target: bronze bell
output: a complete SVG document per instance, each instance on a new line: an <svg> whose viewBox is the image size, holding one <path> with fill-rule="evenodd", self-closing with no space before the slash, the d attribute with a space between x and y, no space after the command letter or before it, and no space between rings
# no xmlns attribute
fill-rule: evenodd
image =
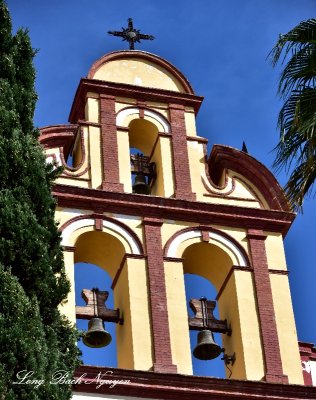
<svg viewBox="0 0 316 400"><path fill-rule="evenodd" d="M107 346L111 341L112 339L110 334L106 331L105 330L103 321L101 318L97 318L95 317L90 320L88 324L88 331L84 334L83 338L83 342L86 346L94 348L99 348Z"/></svg>
<svg viewBox="0 0 316 400"><path fill-rule="evenodd" d="M147 181L145 175L141 174L137 174L139 175L136 175L135 181L132 188L133 188L133 193L149 195L150 193L150 187L147 183Z"/></svg>
<svg viewBox="0 0 316 400"><path fill-rule="evenodd" d="M196 346L193 351L193 355L198 359L203 360L210 360L215 358L219 356L222 351L222 349L214 340L213 333L209 330L203 330L198 333L198 342Z"/></svg>

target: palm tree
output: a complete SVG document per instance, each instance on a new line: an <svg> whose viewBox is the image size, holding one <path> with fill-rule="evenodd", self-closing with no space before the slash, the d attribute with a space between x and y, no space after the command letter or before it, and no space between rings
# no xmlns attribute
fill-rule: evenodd
<svg viewBox="0 0 316 400"><path fill-rule="evenodd" d="M279 113L278 124L280 131L280 140L276 148L276 158L273 166L279 169L285 167L287 171L291 173L285 188L289 201L294 211L301 211L304 198L312 193L316 177L316 19L311 19L302 22L286 34L280 36L276 44L270 53L273 67L279 62L282 54L281 64L287 62L281 74L278 87L278 93L285 102Z"/></svg>

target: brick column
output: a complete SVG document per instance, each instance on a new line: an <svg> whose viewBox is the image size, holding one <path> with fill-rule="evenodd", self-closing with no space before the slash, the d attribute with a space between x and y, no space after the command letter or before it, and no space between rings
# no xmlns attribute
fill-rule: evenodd
<svg viewBox="0 0 316 400"><path fill-rule="evenodd" d="M254 273L254 279L256 291L259 318L263 349L263 353L265 364L265 380L268 382L283 383L288 383L288 377L283 372L277 328L275 318L273 301L265 245L266 235L260 230L249 229L247 234Z"/></svg>
<svg viewBox="0 0 316 400"><path fill-rule="evenodd" d="M171 124L172 142L173 162L174 168L175 190L175 198L193 201L196 199L195 193L192 193L192 189L189 162L187 143L186 129L185 124L184 107L176 104L169 104L170 120Z"/></svg>
<svg viewBox="0 0 316 400"><path fill-rule="evenodd" d="M146 244L147 262L149 297L151 316L151 320L153 343L153 356L154 360L153 371L157 372L176 373L177 369L176 365L172 364L171 347L166 294L165 278L163 260L163 254L161 236L161 228L162 222L160 219L148 218L145 217L143 221L144 231Z"/></svg>
<svg viewBox="0 0 316 400"><path fill-rule="evenodd" d="M117 134L116 123L115 100L115 96L104 95L100 95L100 111L101 133L101 152L103 168L102 189L105 190L115 192L123 192L123 185L119 181L119 166L118 155Z"/></svg>

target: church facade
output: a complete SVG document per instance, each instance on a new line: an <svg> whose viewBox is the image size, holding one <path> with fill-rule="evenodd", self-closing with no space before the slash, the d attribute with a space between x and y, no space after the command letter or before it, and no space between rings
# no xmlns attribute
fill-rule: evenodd
<svg viewBox="0 0 316 400"><path fill-rule="evenodd" d="M109 53L94 63L87 76L80 81L71 110L68 124L42 128L40 139L48 161L65 167L54 188L54 194L57 200L56 218L60 225L66 270L72 285L72 290L63 311L73 323L85 313L75 305L74 263L84 262L98 265L111 275L117 318L105 310L99 317L116 323L118 369L83 365L77 370L73 399L111 398L120 399L144 398L167 399L211 398L218 399L247 398L310 399L316 396L316 349L310 344L298 342L290 292L283 240L295 217L289 207L281 187L268 169L246 152L223 145L214 145L209 156L206 149L207 140L198 135L195 121L203 98L196 95L185 76L167 61L153 54L133 50ZM194 376L192 370L192 350L190 346L190 329L222 332L224 357L232 373L225 379ZM188 318L184 279L184 273L196 274L209 280L216 287L220 320L215 320L207 304L205 316L198 313L193 320ZM102 377L117 384L99 384ZM86 319L92 317L87 310Z"/></svg>

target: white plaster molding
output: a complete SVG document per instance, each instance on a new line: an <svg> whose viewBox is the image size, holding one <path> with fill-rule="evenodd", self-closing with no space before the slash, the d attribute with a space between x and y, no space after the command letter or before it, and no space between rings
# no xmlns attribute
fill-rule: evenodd
<svg viewBox="0 0 316 400"><path fill-rule="evenodd" d="M221 244L232 252L236 258L239 266L246 266L247 264L245 258L241 252L238 248L233 242L217 233L209 232L210 240ZM193 230L184 232L178 236L172 241L170 245L167 253L167 257L177 257L177 251L180 244L187 240L201 237L201 230Z"/></svg>
<svg viewBox="0 0 316 400"><path fill-rule="evenodd" d="M139 109L137 108L127 108L118 112L116 119L116 125L119 126L125 126L124 123L125 118L128 116L137 114L139 119Z"/></svg>
<svg viewBox="0 0 316 400"><path fill-rule="evenodd" d="M167 257L177 257L177 251L180 244L185 241L189 239L201 237L201 232L198 230L194 230L186 232L185 232L176 237L171 243L168 250Z"/></svg>
<svg viewBox="0 0 316 400"><path fill-rule="evenodd" d="M210 191L215 194L219 194L224 195L228 194L233 191L234 187L233 186L233 178L231 178L225 171L227 181L224 188L219 188L212 184L212 183L208 178L206 175L205 171L203 170L201 173L201 177L203 182L209 191Z"/></svg>
<svg viewBox="0 0 316 400"><path fill-rule="evenodd" d="M94 218L86 218L75 221L66 227L62 232L62 240L61 244L64 246L72 246L74 243L70 243L70 238L72 234L77 230L81 228L88 227L93 227L94 229L95 222ZM120 226L111 221L103 220L103 227L107 228L111 230L119 235L124 238L130 247L132 254L141 254L139 247L137 243L130 233Z"/></svg>
<svg viewBox="0 0 316 400"><path fill-rule="evenodd" d="M313 386L316 386L316 361L311 361L310 359L309 364L310 362L310 368L312 379Z"/></svg>
<svg viewBox="0 0 316 400"><path fill-rule="evenodd" d="M216 241L220 243L229 249L230 249L237 259L239 267L240 266L246 266L247 264L243 254L241 252L235 244L225 237L224 237L219 234L211 232L209 232L210 240L214 240L216 243Z"/></svg>
<svg viewBox="0 0 316 400"><path fill-rule="evenodd" d="M167 120L160 114L154 111L149 110L145 110L144 113L145 116L148 116L154 119L162 125L165 133L169 133L170 131L170 126Z"/></svg>
<svg viewBox="0 0 316 400"><path fill-rule="evenodd" d="M75 216L84 215L87 213L91 213L88 211L86 211L86 213L82 210L81 209L67 208L63 208L61 207L62 212L65 213L70 214Z"/></svg>
<svg viewBox="0 0 316 400"><path fill-rule="evenodd" d="M116 119L116 125L119 126L126 126L125 122L125 118L129 116L134 115L137 117L135 118L140 118L139 113L139 108L131 107L133 108L127 108L122 110L118 112ZM144 116L146 116L150 117L156 121L163 128L163 132L168 133L170 132L170 127L169 123L166 118L157 112L150 110L145 110L144 112Z"/></svg>
<svg viewBox="0 0 316 400"><path fill-rule="evenodd" d="M131 221L133 220L142 222L142 218L137 216L129 215L117 214L113 214L113 217L119 221L124 223L126 221Z"/></svg>

